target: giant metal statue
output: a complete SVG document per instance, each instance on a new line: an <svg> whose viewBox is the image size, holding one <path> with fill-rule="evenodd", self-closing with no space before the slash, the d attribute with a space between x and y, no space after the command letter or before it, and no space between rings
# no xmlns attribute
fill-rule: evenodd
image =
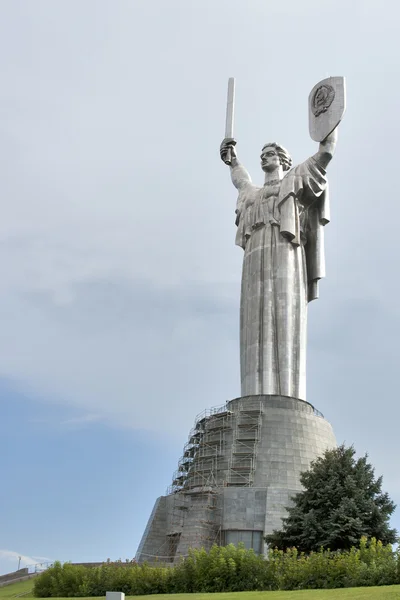
<svg viewBox="0 0 400 600"><path fill-rule="evenodd" d="M306 343L308 302L318 298L318 282L325 274L324 247L324 227L329 221L329 203L326 170L334 154L337 138L337 128L345 109L345 90L343 77L332 77L317 83L309 97L309 114L310 134L313 140L319 142L318 151L299 166L292 168L292 160L286 149L274 142L265 144L261 151L261 167L265 174L264 187L254 185L248 172L238 160L233 132L234 94L234 79L229 79L226 130L226 134L220 148L221 158L230 168L232 182L238 191L236 214L237 235L235 243L244 249L241 295L240 324L241 396L264 394L286 396L306 400Z"/></svg>

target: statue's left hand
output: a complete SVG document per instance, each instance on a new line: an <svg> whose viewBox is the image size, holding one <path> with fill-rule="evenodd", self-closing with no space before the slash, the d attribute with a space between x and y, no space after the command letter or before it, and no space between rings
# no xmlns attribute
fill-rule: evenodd
<svg viewBox="0 0 400 600"><path fill-rule="evenodd" d="M332 159L336 148L338 136L338 127L337 127L321 142L320 142L318 151L314 158L315 158L319 165L326 169L328 165Z"/></svg>
<svg viewBox="0 0 400 600"><path fill-rule="evenodd" d="M322 145L326 145L328 143L332 143L336 145L338 137L338 126L336 126L334 130L321 142Z"/></svg>

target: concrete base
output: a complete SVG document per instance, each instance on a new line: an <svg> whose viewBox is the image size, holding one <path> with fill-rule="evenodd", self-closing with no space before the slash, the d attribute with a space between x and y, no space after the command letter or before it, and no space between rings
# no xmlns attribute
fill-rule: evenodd
<svg viewBox="0 0 400 600"><path fill-rule="evenodd" d="M299 481L300 473L308 469L312 460L321 455L325 450L337 446L331 425L309 403L292 398L275 396L250 396L232 400L219 410L206 412L199 416L191 432L169 493L157 500L139 546L136 557L139 562L173 562L188 554L189 547L209 549L213 543L221 544L242 542L257 552L265 552L263 536L281 527L281 521L292 496L301 489Z"/></svg>
<svg viewBox="0 0 400 600"><path fill-rule="evenodd" d="M119 592L106 592L106 600L125 600L125 593Z"/></svg>

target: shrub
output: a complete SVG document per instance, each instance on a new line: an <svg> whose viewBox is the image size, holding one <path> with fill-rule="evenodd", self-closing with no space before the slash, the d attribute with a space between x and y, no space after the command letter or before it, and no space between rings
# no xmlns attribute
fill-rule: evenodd
<svg viewBox="0 0 400 600"><path fill-rule="evenodd" d="M166 567L162 565L151 566L133 563L125 567L120 563L107 563L95 568L57 563L34 580L34 596L39 597L79 597L104 596L110 590L123 592L127 595L141 595L171 593L200 593L246 591L314 589L390 585L400 583L400 551L393 552L391 545L384 545L373 537L370 541L363 537L358 546L347 551L322 550L308 554L300 553L294 548L284 550L272 549L266 558L255 554L253 550L246 550L243 545L220 547L215 545L208 553L203 549L191 549L187 557L174 566Z"/></svg>

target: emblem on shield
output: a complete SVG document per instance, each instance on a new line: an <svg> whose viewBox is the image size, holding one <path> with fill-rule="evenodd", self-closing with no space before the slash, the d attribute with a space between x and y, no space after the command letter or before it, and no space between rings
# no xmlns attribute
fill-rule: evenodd
<svg viewBox="0 0 400 600"><path fill-rule="evenodd" d="M320 85L317 89L313 95L311 106L314 115L317 117L324 112L326 112L332 103L335 97L335 92L334 88L330 85Z"/></svg>
<svg viewBox="0 0 400 600"><path fill-rule="evenodd" d="M320 142L324 140L337 126L340 122L345 111L345 81L343 77L331 77L321 81L314 87L309 96L309 129L311 138L315 141Z"/></svg>

